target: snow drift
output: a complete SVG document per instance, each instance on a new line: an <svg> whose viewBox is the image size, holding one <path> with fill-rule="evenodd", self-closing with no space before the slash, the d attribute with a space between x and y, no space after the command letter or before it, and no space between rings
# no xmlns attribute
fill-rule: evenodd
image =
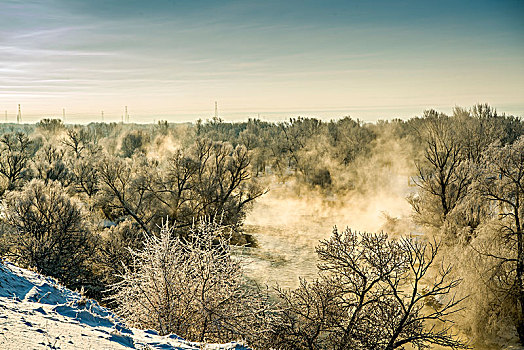
<svg viewBox="0 0 524 350"><path fill-rule="evenodd" d="M155 330L140 330L128 327L113 313L93 300L84 298L81 294L72 291L58 284L55 280L16 266L7 262L0 262L0 349L7 349L148 349L225 349L248 349L239 343L219 344L205 344L189 342L176 335L160 336Z"/></svg>

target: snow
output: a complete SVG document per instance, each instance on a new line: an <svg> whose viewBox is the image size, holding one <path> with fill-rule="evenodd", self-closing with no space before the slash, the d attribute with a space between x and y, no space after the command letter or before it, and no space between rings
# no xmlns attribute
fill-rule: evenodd
<svg viewBox="0 0 524 350"><path fill-rule="evenodd" d="M93 300L84 298L78 293L61 286L53 279L16 266L8 262L0 262L0 349L12 350L33 349L172 349L204 349L208 350L247 349L239 343L217 344L203 344L186 341L176 335L159 336L155 330L140 330L128 327L113 313Z"/></svg>

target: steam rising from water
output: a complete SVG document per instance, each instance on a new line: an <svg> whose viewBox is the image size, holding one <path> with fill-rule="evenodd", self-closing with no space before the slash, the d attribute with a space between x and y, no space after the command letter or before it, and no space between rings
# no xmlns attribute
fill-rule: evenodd
<svg viewBox="0 0 524 350"><path fill-rule="evenodd" d="M269 192L259 199L246 219L246 231L254 235L259 243L259 248L246 248L248 259L247 273L260 283L274 284L278 282L279 286L292 288L297 286L299 277L314 278L317 273L315 248L320 240L327 239L335 225L340 229L347 227L360 231L375 232L385 228L389 217L399 218L402 223L409 221L410 207L405 198L409 192L408 177L391 174L388 178L388 186L374 193L362 193L355 191L342 195L326 197L315 191L302 191L298 196L290 189L294 186L289 183L272 185ZM387 232L393 234L408 234L409 225L389 227L397 232Z"/></svg>

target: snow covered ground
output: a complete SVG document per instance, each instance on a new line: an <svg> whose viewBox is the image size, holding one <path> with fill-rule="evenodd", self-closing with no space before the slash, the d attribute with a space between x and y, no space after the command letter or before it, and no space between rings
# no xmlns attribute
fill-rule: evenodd
<svg viewBox="0 0 524 350"><path fill-rule="evenodd" d="M238 343L220 344L201 344L188 342L175 335L163 336L152 330L140 330L127 327L110 311L93 300L87 300L79 294L57 284L55 280L21 268L6 262L0 262L0 349L12 350L41 349L168 349L248 349Z"/></svg>

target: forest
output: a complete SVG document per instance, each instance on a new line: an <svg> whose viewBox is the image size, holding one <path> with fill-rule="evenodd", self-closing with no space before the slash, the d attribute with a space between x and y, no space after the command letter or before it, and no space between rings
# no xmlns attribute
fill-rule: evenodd
<svg viewBox="0 0 524 350"><path fill-rule="evenodd" d="M296 117L280 123L253 119L242 122L227 122L217 117L193 123L158 122L154 124L92 123L85 125L64 124L60 119L46 118L35 124L0 124L0 257L53 278L115 310L125 321L139 328L157 330L161 335L174 333L190 341L225 342L240 339L254 349L500 349L509 344L524 345L524 121L519 117L507 115L484 103L465 108L456 106L450 115L428 109L418 117L369 123L347 117L331 120ZM264 247L264 227L245 223L250 214L284 222L277 211L253 210L254 206L285 187L283 203L306 202L312 198L324 204L328 215L317 219L333 229L319 233L309 265L302 268L314 270L313 275L291 277L296 283L292 286L269 283L248 273L246 251L254 254ZM353 222L330 222L329 210L350 212L367 204L367 200L386 201L382 194L394 191L397 181L408 189L399 196L410 212L402 218L383 212L385 223L372 233L356 229ZM305 219L300 225L313 225Z"/></svg>

